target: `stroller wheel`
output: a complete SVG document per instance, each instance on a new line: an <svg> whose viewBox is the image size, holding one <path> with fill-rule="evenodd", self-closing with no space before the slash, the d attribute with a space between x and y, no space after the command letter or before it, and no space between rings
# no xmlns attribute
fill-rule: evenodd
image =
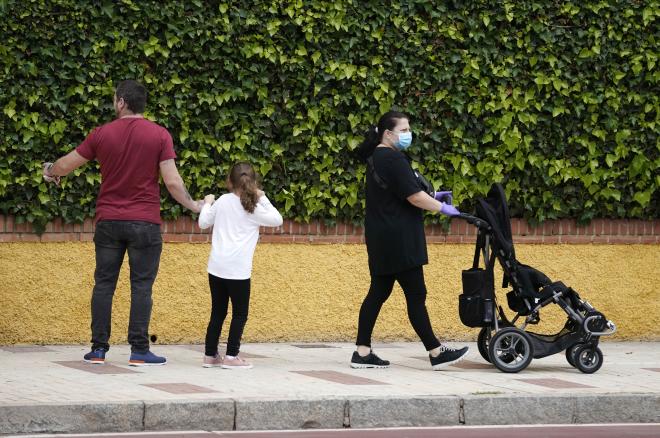
<svg viewBox="0 0 660 438"><path fill-rule="evenodd" d="M491 362L489 354L489 345L491 337L491 327L482 327L479 333L477 340L477 344L478 350L483 359L490 363Z"/></svg>
<svg viewBox="0 0 660 438"><path fill-rule="evenodd" d="M533 347L529 335L520 329L513 327L507 327L497 332L490 341L489 346L489 356L492 362L499 370L509 373L516 373L527 367L533 358Z"/></svg>
<svg viewBox="0 0 660 438"><path fill-rule="evenodd" d="M477 340L477 344L478 350L483 359L490 363L491 361L489 353L489 344L492 337L492 333L495 327L491 326L486 326L481 328ZM499 327L510 327L511 325L507 322L500 320L498 320Z"/></svg>
<svg viewBox="0 0 660 438"><path fill-rule="evenodd" d="M589 345L580 345L575 351L573 356L575 363L575 367L582 372L588 374L596 372L603 364L603 355L600 348Z"/></svg>
<svg viewBox="0 0 660 438"><path fill-rule="evenodd" d="M572 367L576 367L575 358L575 354L576 350L584 344L575 344L565 350L566 357L567 361Z"/></svg>

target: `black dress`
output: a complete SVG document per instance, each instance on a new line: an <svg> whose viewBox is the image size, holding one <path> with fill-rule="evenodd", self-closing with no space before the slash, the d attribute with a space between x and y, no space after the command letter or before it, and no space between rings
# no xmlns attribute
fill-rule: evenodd
<svg viewBox="0 0 660 438"><path fill-rule="evenodd" d="M423 210L412 205L406 197L423 190L406 156L401 152L385 147L378 147L373 151L372 162L375 171L387 187L383 188L374 178L373 173L368 170L366 180L366 201L365 238L371 275L383 275L396 273L427 264L428 259L424 229Z"/></svg>

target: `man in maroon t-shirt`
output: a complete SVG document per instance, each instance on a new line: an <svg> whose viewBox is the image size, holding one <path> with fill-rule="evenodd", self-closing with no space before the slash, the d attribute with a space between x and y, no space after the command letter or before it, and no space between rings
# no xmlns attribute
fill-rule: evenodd
<svg viewBox="0 0 660 438"><path fill-rule="evenodd" d="M196 213L200 211L200 202L191 199L176 168L172 137L166 129L142 117L147 98L146 89L137 81L127 80L118 84L113 100L117 119L94 129L76 149L54 163L45 163L43 172L45 180L59 183L59 179L90 160L97 160L100 164L102 180L96 206L96 225L94 238L96 257L95 283L91 303L92 350L83 357L86 362L103 364L109 347L112 302L117 280L125 253L128 252L131 284L131 302L128 338L132 351L129 361L129 366L165 365L166 358L155 355L149 349L148 330L152 305L152 287L157 274L162 249L159 176L161 176L170 194L183 206Z"/></svg>

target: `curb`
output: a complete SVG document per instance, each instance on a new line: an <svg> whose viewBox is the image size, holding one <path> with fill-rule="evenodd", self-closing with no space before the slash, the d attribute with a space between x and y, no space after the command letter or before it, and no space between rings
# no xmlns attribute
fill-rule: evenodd
<svg viewBox="0 0 660 438"><path fill-rule="evenodd" d="M494 395L446 396L375 398L266 399L216 400L175 400L164 402L141 401L87 404L78 403L0 406L0 434L131 432L169 430L271 430L365 428L388 427L421 427L459 425L631 423L660 423L660 394L592 394L588 395Z"/></svg>

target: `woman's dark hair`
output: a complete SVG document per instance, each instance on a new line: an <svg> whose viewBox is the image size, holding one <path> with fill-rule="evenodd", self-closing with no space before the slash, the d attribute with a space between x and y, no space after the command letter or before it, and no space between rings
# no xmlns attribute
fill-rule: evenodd
<svg viewBox="0 0 660 438"><path fill-rule="evenodd" d="M363 142L358 146L357 151L358 157L364 162L366 162L367 158L372 155L377 145L381 143L383 134L387 130L393 130L400 119L409 119L408 115L404 113L396 111L389 111L381 116L376 126L371 126L365 135Z"/></svg>
<svg viewBox="0 0 660 438"><path fill-rule="evenodd" d="M244 209L250 213L254 212L258 200L259 194L258 196L259 187L256 174L253 168L249 163L244 162L240 162L233 165L228 176L228 184L232 189L240 192L240 202Z"/></svg>
<svg viewBox="0 0 660 438"><path fill-rule="evenodd" d="M134 80L126 80L119 83L116 89L115 94L117 99L123 98L129 110L136 114L143 113L147 102L147 92L145 86Z"/></svg>

